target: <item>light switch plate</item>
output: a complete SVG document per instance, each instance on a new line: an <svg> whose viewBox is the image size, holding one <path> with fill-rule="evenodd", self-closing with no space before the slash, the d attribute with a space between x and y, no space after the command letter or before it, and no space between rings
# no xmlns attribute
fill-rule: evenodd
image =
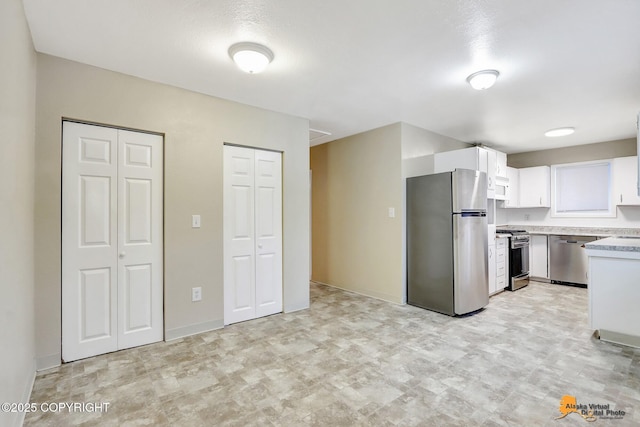
<svg viewBox="0 0 640 427"><path fill-rule="evenodd" d="M194 302L201 301L202 297L202 288L200 287L193 287L192 290L192 302Z"/></svg>
<svg viewBox="0 0 640 427"><path fill-rule="evenodd" d="M201 223L201 219L200 215L192 215L192 228L200 228Z"/></svg>

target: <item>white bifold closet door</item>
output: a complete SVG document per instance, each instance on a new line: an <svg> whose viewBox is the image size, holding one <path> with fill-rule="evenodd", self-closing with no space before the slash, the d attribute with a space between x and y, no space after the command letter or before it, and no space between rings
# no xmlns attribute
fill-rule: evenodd
<svg viewBox="0 0 640 427"><path fill-rule="evenodd" d="M62 202L62 355L65 362L159 341L163 339L163 136L64 121L63 126Z"/></svg>
<svg viewBox="0 0 640 427"><path fill-rule="evenodd" d="M224 324L230 324L282 312L282 184L281 153L227 145L224 148L224 238Z"/></svg>

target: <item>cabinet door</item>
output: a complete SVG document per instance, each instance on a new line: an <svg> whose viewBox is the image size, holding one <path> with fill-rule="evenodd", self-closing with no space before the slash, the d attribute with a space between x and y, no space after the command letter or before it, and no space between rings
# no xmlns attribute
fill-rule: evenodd
<svg viewBox="0 0 640 427"><path fill-rule="evenodd" d="M519 169L519 207L550 207L550 168L546 166L523 168Z"/></svg>
<svg viewBox="0 0 640 427"><path fill-rule="evenodd" d="M496 162L497 160L496 155L496 151L492 150L485 150L481 149L480 152L484 151L486 156L486 160L487 168L486 166L487 180L487 198L494 198L495 196L496 167ZM482 156L478 158L482 161Z"/></svg>
<svg viewBox="0 0 640 427"><path fill-rule="evenodd" d="M507 172L508 184L506 188L506 198L504 202L504 208L515 208L519 207L519 170L511 167L507 167Z"/></svg>
<svg viewBox="0 0 640 427"><path fill-rule="evenodd" d="M530 235L530 249L529 253L530 257L530 276L547 279L549 278L548 267L548 236L544 235Z"/></svg>
<svg viewBox="0 0 640 427"><path fill-rule="evenodd" d="M637 156L628 156L630 157L615 158L613 161L613 191L615 204L620 205L640 205L640 198L637 194L637 182L638 176L637 172L638 168Z"/></svg>
<svg viewBox="0 0 640 427"><path fill-rule="evenodd" d="M495 240L490 238L488 248L488 274L489 290L489 294L493 294L497 291L496 284L497 284L496 271L496 255Z"/></svg>
<svg viewBox="0 0 640 427"><path fill-rule="evenodd" d="M506 244L508 239L504 237L496 238L496 292L504 290L507 285L508 267L507 244Z"/></svg>
<svg viewBox="0 0 640 427"><path fill-rule="evenodd" d="M507 157L506 153L496 151L496 177L503 178L508 178L507 171Z"/></svg>
<svg viewBox="0 0 640 427"><path fill-rule="evenodd" d="M458 168L462 169L479 170L486 172L486 156L485 159L484 169L479 168L478 155L478 147L472 147L467 149L455 150L434 154L434 173L436 173L452 171Z"/></svg>

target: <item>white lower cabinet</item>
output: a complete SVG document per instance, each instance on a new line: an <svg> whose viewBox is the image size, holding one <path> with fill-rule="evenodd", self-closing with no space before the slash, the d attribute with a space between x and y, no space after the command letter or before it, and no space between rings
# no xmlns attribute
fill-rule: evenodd
<svg viewBox="0 0 640 427"><path fill-rule="evenodd" d="M548 235L530 235L530 250L529 254L530 270L530 277L535 278L549 279L548 256Z"/></svg>
<svg viewBox="0 0 640 427"><path fill-rule="evenodd" d="M489 295L496 293L496 256L495 237L489 237L488 252L488 273L489 291Z"/></svg>
<svg viewBox="0 0 640 427"><path fill-rule="evenodd" d="M495 266L496 264L495 273L495 284L493 292L490 293L493 294L503 291L508 285L508 259L507 254L508 238L503 236L495 238Z"/></svg>

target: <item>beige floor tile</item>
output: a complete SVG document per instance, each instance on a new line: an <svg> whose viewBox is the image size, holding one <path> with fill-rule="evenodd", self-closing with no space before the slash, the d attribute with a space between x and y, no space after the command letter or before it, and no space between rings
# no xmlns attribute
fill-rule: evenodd
<svg viewBox="0 0 640 427"><path fill-rule="evenodd" d="M27 414L25 426L140 426L317 426L564 426L584 425L585 421L574 413L558 421L560 398L566 394L575 396L579 403L606 403L627 413L622 420L600 420L602 425L633 426L640 424L640 350L599 342L588 328L587 289L535 283L516 292L505 292L492 298L487 308L471 316L454 318L418 308L394 304L311 283L311 309L245 322L207 333L77 361L37 374L31 402L109 402L109 411L101 413L38 412Z"/></svg>

